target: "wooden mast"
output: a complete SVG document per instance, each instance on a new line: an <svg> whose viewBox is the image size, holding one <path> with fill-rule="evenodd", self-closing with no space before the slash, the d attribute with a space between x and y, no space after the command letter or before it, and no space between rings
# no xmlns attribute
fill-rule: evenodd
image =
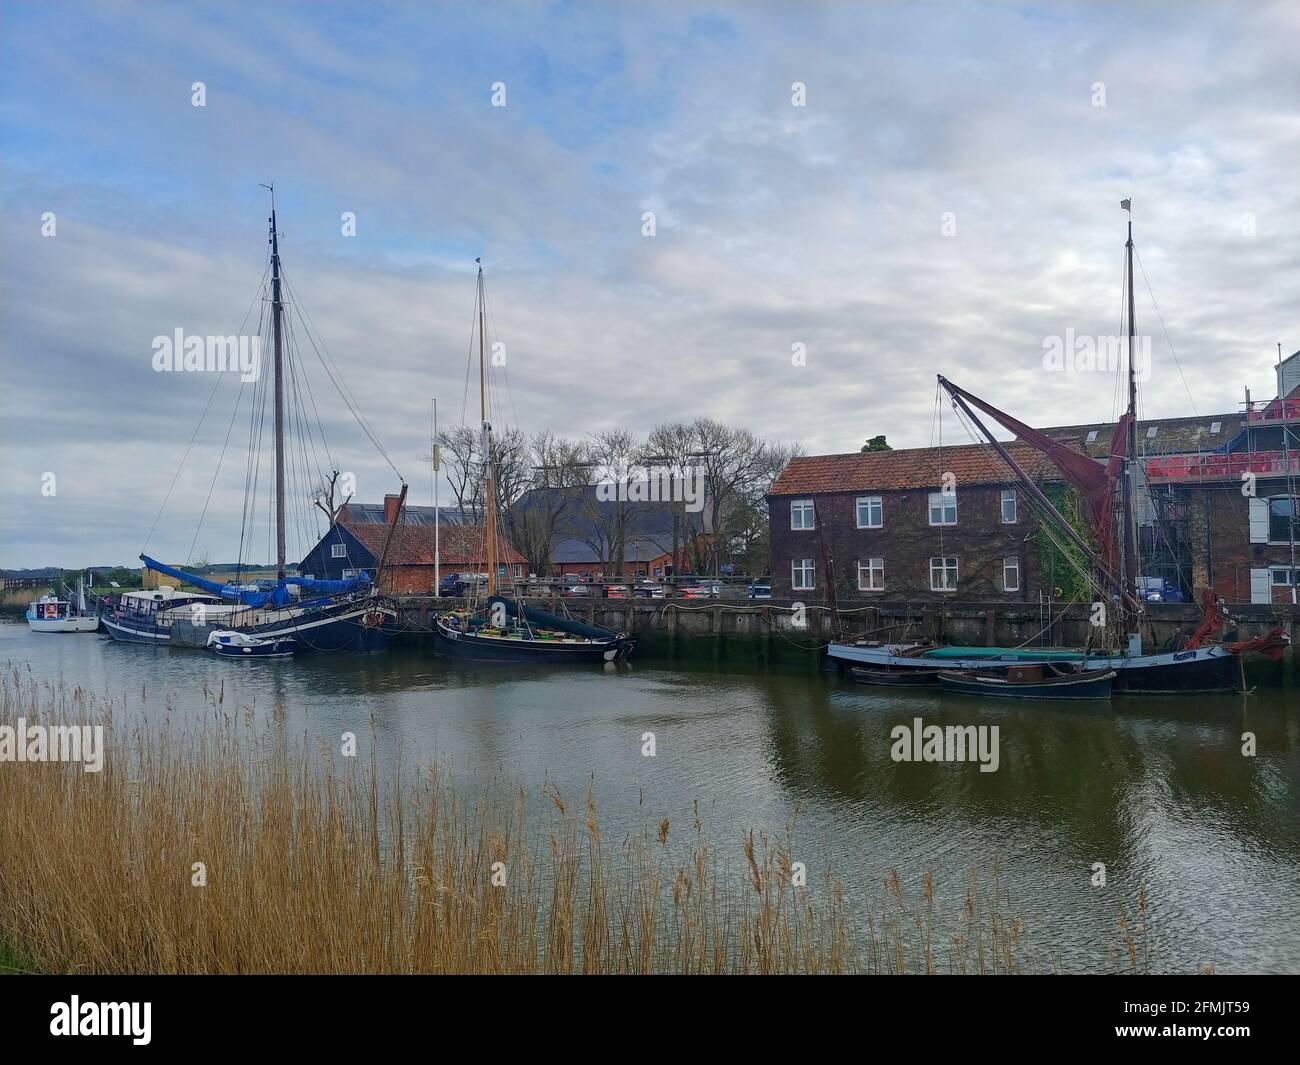
<svg viewBox="0 0 1300 1065"><path fill-rule="evenodd" d="M1129 423L1123 499L1123 532L1124 558L1123 573L1126 597L1137 597L1140 569L1138 551L1136 517L1136 497L1138 480L1136 401L1135 336L1135 311L1133 267L1134 247L1132 237L1131 200L1125 199L1121 205L1130 215L1126 248L1128 291L1127 296L1128 338L1127 357ZM1132 645L1137 634L1138 617L1136 611L1130 623L1125 626L1130 653L1140 653L1140 643L1135 651Z"/></svg>
<svg viewBox="0 0 1300 1065"><path fill-rule="evenodd" d="M273 324L275 469L275 501L277 556L277 578L284 579L286 566L286 536L284 446L284 383L282 341L282 300L277 228L273 186L266 186L272 191L272 211L270 219L270 240L272 251L272 302Z"/></svg>
<svg viewBox="0 0 1300 1065"><path fill-rule="evenodd" d="M487 595L491 598L496 592L495 525L495 510L491 442L491 429L487 419L485 373L485 340L484 285L481 259L478 259L478 291L477 295L480 343L479 349L480 387L481 445L485 468L486 542L487 581Z"/></svg>

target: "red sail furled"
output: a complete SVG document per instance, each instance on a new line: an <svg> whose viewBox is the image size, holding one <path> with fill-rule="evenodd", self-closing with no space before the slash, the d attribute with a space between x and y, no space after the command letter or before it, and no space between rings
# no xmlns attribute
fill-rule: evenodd
<svg viewBox="0 0 1300 1065"><path fill-rule="evenodd" d="M1032 428L947 380L944 386L989 415L1021 440L1043 452L1062 473L1066 480L1080 491L1085 500L1087 517L1103 561L1112 572L1116 572L1116 537L1113 517L1116 491L1127 451L1128 432L1131 416L1127 413L1119 420L1112 438L1108 461L1104 467L1092 458Z"/></svg>

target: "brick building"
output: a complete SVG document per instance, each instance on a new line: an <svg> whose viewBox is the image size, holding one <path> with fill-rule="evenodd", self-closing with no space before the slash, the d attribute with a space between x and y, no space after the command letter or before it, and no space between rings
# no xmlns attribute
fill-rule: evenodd
<svg viewBox="0 0 1300 1065"><path fill-rule="evenodd" d="M1180 585L1186 598L1207 585L1228 602L1289 604L1300 582L1300 381L1300 355L1296 353L1278 365L1278 397L1268 401L1247 401L1244 412L1139 422L1138 429L1140 472L1138 520L1145 574ZM1101 458L1114 426L1102 423L1045 430L1049 435L1080 440L1094 457Z"/></svg>
<svg viewBox="0 0 1300 1065"><path fill-rule="evenodd" d="M344 579L364 570L374 574L397 504L398 496L387 496L382 509L375 504L350 505L341 512L339 521L327 532L301 563L298 572L321 579ZM418 520L408 524L407 511L394 531L380 588L390 594L429 594L435 591L435 532L433 523ZM487 572L484 527L457 521L460 516L450 509L440 516L438 542L441 573ZM523 579L526 575L525 559L498 535L497 568L499 579ZM442 524L441 519L449 513L457 524ZM418 508L431 513L433 508Z"/></svg>
<svg viewBox="0 0 1300 1065"><path fill-rule="evenodd" d="M1025 495L994 450L985 444L794 458L781 474L768 494L774 598L827 600L827 565L832 571L836 600L924 601L949 596L971 600L1036 601L1043 584L1039 566L1038 524ZM1061 480L1056 468L1039 451L1022 444L1010 444L1010 453L1035 483L1050 484Z"/></svg>

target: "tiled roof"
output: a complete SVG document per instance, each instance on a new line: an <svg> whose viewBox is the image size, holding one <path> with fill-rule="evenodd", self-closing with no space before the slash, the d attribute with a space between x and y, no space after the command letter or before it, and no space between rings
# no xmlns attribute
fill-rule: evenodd
<svg viewBox="0 0 1300 1065"><path fill-rule="evenodd" d="M944 472L954 473L957 486L983 484L1005 484L1014 480L1014 475L990 445L970 444L942 448L936 447L794 458L776 480L769 494L773 496L801 495L821 493L940 488ZM1013 442L1005 445L1017 464L1036 480L1060 480L1059 472L1046 456L1027 445Z"/></svg>
<svg viewBox="0 0 1300 1065"><path fill-rule="evenodd" d="M441 527L438 545L442 566L479 565L486 563L483 525ZM434 528L427 525L399 525L395 530L387 561L387 565L434 565ZM388 526L367 522L342 522L343 527L366 547L377 561L382 553ZM498 562L506 564L527 562L503 537L498 535Z"/></svg>

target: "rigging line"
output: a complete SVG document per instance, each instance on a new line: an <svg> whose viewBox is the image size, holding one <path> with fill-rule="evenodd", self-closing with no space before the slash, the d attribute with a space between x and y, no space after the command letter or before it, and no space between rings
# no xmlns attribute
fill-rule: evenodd
<svg viewBox="0 0 1300 1065"><path fill-rule="evenodd" d="M362 412L351 391L343 379L341 370L326 346L305 306L299 298L295 287L289 283L282 267L281 273L292 300L302 318L308 340L334 386L352 415L376 449L400 480L401 475Z"/></svg>
<svg viewBox="0 0 1300 1065"><path fill-rule="evenodd" d="M187 458L205 419L223 375L217 374L217 378L210 393L201 418L182 457L145 541L142 551L147 550L153 534L161 517ZM242 334L249 317L261 294L270 265L268 261L259 284L240 324L238 333Z"/></svg>
<svg viewBox="0 0 1300 1065"><path fill-rule="evenodd" d="M236 420L244 391L244 385L241 384L236 401L214 472L189 551L188 557L192 563L194 556L194 552L221 469L224 458Z"/></svg>
<svg viewBox="0 0 1300 1065"><path fill-rule="evenodd" d="M508 354L501 367L505 391L511 410L511 416L516 427L520 424L509 379ZM484 291L484 302L489 328L490 335L499 338L500 334L497 329L494 315L486 294L486 285Z"/></svg>
<svg viewBox="0 0 1300 1065"><path fill-rule="evenodd" d="M1148 280L1135 244L1134 249L1134 256L1137 261L1154 308L1177 368L1194 415L1200 417L1197 409L1183 372L1171 339L1169 335L1159 308Z"/></svg>

